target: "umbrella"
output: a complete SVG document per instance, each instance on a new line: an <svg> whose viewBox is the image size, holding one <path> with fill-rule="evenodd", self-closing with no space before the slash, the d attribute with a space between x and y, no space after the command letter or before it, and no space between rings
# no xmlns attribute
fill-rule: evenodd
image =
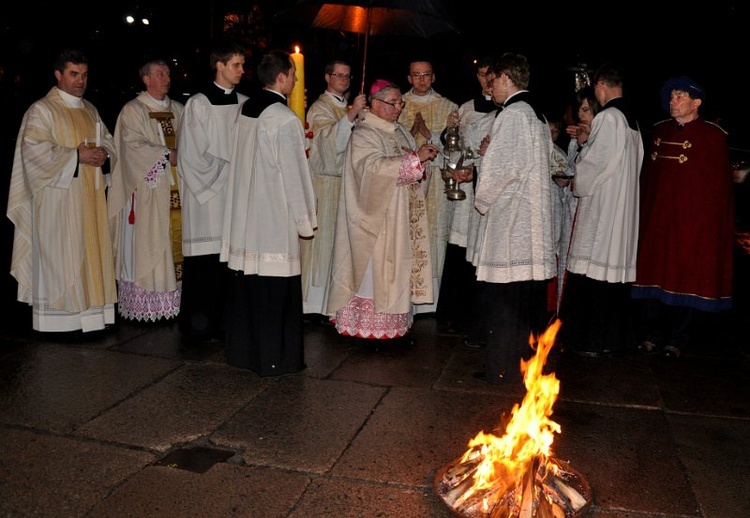
<svg viewBox="0 0 750 518"><path fill-rule="evenodd" d="M412 35L426 38L445 32L458 32L439 0L362 0L323 2L307 0L299 0L292 9L307 20L312 20L310 25L314 28L330 29L364 35L364 49L361 91L364 91L368 41L371 35Z"/></svg>

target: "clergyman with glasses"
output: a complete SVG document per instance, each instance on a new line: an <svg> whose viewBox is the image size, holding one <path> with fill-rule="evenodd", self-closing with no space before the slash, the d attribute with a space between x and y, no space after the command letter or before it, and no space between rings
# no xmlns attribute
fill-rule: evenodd
<svg viewBox="0 0 750 518"><path fill-rule="evenodd" d="M420 57L410 62L407 78L412 88L402 96L407 103L399 117L399 122L409 129L417 144L432 143L441 147L440 136L446 127L449 114L458 108L457 104L435 91L433 87L436 76L431 62ZM433 266L433 288L435 295L434 303L417 307L418 313L430 313L436 310L445 254L450 230L451 202L444 193L444 185L440 170L442 159L431 163L427 169L427 179L429 186L426 197L431 246L431 259Z"/></svg>
<svg viewBox="0 0 750 518"><path fill-rule="evenodd" d="M439 153L438 146L431 144L417 145L411 133L397 121L404 106L400 87L386 80L378 79L370 88L370 110L365 112L353 129L344 161L340 200L337 218L328 312L340 334L352 336L377 349L383 343L408 345L412 342L409 334L416 305L433 303L432 267L425 202L425 168Z"/></svg>
<svg viewBox="0 0 750 518"><path fill-rule="evenodd" d="M474 206L481 215L473 260L477 276L479 303L486 319L485 370L476 374L490 383L522 386L521 359L528 360L532 351L528 346L530 334L539 334L548 321L547 300L548 281L556 275L556 256L553 238L553 212L551 192L550 163L552 141L549 128L535 98L528 89L530 78L530 65L526 57L519 54L505 53L489 67L494 79L488 82L493 102L503 107L494 121L476 185Z"/></svg>
<svg viewBox="0 0 750 518"><path fill-rule="evenodd" d="M350 105L351 66L345 61L333 60L326 65L324 73L326 89L311 105L306 115L307 135L311 137L309 149L309 161L317 203L318 227L312 239L302 239L300 245L303 295L303 312L309 319L320 320L325 312L328 295L328 282L330 277L334 235L343 160L352 130L367 102L364 92L354 96Z"/></svg>

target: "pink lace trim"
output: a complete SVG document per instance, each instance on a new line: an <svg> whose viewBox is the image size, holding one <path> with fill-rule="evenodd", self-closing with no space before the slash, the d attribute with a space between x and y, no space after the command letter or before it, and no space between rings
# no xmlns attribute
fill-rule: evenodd
<svg viewBox="0 0 750 518"><path fill-rule="evenodd" d="M410 313L400 314L376 313L374 309L374 304L372 299L354 296L345 307L337 311L335 318L331 320L340 334L363 338L370 338L385 339L396 338L407 334L413 322L413 317Z"/></svg>
<svg viewBox="0 0 750 518"><path fill-rule="evenodd" d="M169 163L167 158L169 151L166 148L162 156L151 168L146 175L144 179L146 183L151 189L155 189L159 184L162 177L164 176L167 164Z"/></svg>
<svg viewBox="0 0 750 518"><path fill-rule="evenodd" d="M154 292L143 290L130 281L120 281L118 296L118 312L125 319L154 322L161 318L167 319L178 316L180 308L181 292L180 288L169 292Z"/></svg>
<svg viewBox="0 0 750 518"><path fill-rule="evenodd" d="M416 152L409 152L404 156L399 169L399 175L397 181L397 186L404 186L423 180L425 169L420 162Z"/></svg>

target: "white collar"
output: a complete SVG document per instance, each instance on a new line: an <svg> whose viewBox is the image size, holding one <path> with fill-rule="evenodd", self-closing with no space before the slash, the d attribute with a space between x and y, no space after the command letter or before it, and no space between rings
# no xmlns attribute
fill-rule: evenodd
<svg viewBox="0 0 750 518"><path fill-rule="evenodd" d="M214 84L219 88L223 90L225 94L229 94L233 92L234 88L226 88L220 85L214 81Z"/></svg>
<svg viewBox="0 0 750 518"><path fill-rule="evenodd" d="M156 99L152 96L146 91L146 95L155 103L159 106L162 107L167 107L169 103L169 99L165 95L165 98L161 100Z"/></svg>
<svg viewBox="0 0 750 518"><path fill-rule="evenodd" d="M332 98L335 102L337 104L342 107L347 105L347 99L343 96L341 96L329 90L326 90L325 93Z"/></svg>
<svg viewBox="0 0 750 518"><path fill-rule="evenodd" d="M414 93L413 88L411 91L412 95L410 101L418 103L422 103L426 104L431 102L435 99L434 90L432 89L426 94L421 96Z"/></svg>
<svg viewBox="0 0 750 518"><path fill-rule="evenodd" d="M275 93L276 94L285 100L288 98L285 95L278 91L274 90L269 87L264 87L264 90Z"/></svg>
<svg viewBox="0 0 750 518"><path fill-rule="evenodd" d="M72 95L58 88L57 89L62 99L68 107L73 108L80 108L84 107L83 98Z"/></svg>

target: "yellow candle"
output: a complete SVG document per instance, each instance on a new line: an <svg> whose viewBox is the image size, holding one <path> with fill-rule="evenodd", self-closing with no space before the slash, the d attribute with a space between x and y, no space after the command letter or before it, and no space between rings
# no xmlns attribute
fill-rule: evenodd
<svg viewBox="0 0 750 518"><path fill-rule="evenodd" d="M295 46L295 53L291 54L291 55L296 67L296 75L297 79L289 98L289 106L298 116L304 125L305 119L305 97L304 74L304 58L300 51L299 46Z"/></svg>

